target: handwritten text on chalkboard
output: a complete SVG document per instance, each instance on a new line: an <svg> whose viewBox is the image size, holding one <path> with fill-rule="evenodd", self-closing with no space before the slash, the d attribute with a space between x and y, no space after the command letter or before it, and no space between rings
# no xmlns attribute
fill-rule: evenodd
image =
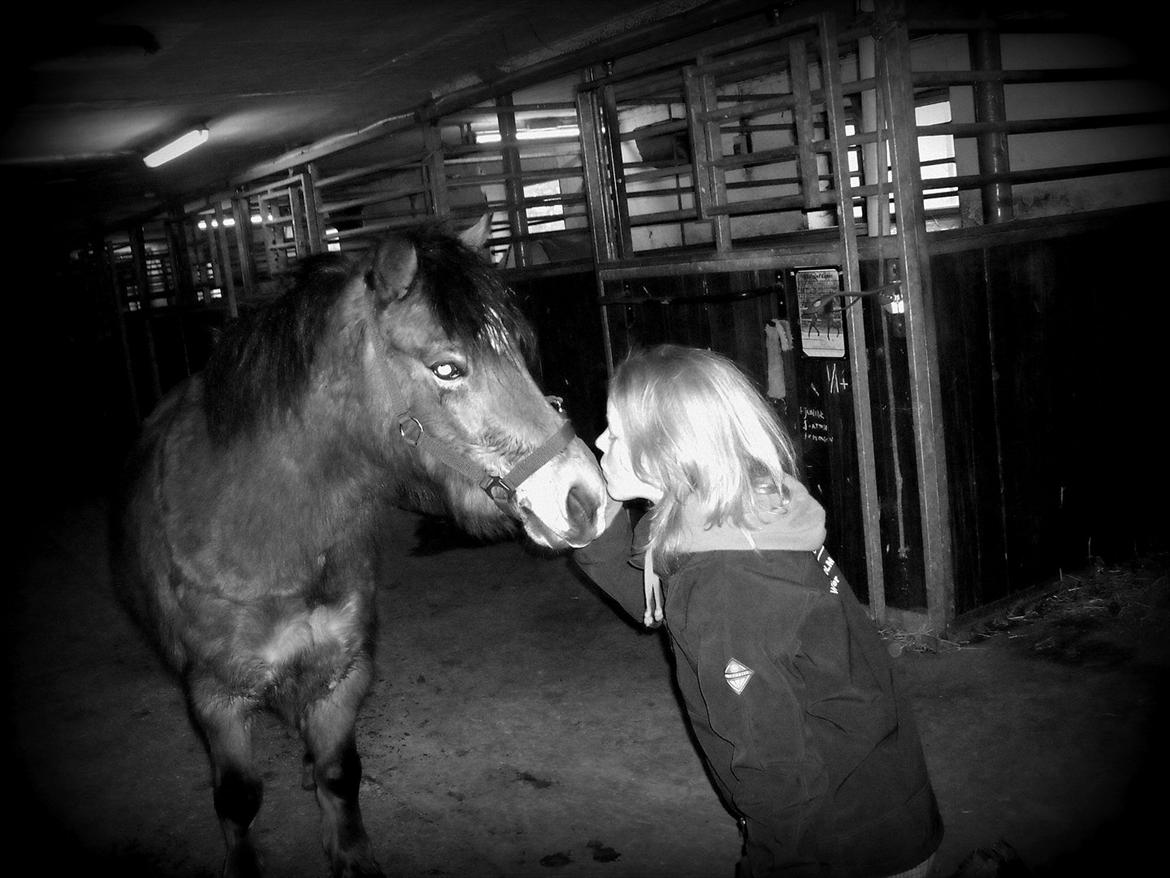
<svg viewBox="0 0 1170 878"><path fill-rule="evenodd" d="M833 444L835 439L831 433L828 422L823 410L819 408L801 405L800 413L801 434L805 440L827 444Z"/></svg>

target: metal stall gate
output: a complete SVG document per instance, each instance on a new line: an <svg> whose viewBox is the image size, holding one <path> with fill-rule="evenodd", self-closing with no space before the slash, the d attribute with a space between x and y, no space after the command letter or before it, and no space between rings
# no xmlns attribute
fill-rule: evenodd
<svg viewBox="0 0 1170 878"><path fill-rule="evenodd" d="M905 27L891 22L839 35L831 13L791 20L775 17L769 27L704 41L703 46L673 63L597 78L580 91L579 105L599 297L605 317L607 356L611 366L632 346L666 340L712 347L731 355L766 389L800 444L804 477L828 508L833 542L876 619L941 633L952 607L947 489L930 316L924 304L928 267L924 259L920 177Z"/></svg>

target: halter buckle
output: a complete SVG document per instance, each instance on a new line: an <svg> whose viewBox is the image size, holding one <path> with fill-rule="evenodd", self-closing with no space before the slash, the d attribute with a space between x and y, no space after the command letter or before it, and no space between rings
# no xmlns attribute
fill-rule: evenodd
<svg viewBox="0 0 1170 878"><path fill-rule="evenodd" d="M511 503L515 497L516 491L502 476L489 474L480 482L480 486L490 498L498 504Z"/></svg>

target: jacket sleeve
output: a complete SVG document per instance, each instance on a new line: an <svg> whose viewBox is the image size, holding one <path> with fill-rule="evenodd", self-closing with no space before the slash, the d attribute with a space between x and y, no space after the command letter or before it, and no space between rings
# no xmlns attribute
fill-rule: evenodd
<svg viewBox="0 0 1170 878"><path fill-rule="evenodd" d="M572 556L574 562L587 577L620 605L624 611L638 622L642 621L645 609L645 597L642 568L644 553L634 549L635 531L630 510L622 509L603 533L589 545L573 551Z"/></svg>
<svg viewBox="0 0 1170 878"><path fill-rule="evenodd" d="M705 619L696 659L699 683L713 733L725 743L711 754L727 760L720 772L730 779L729 792L736 809L747 819L749 836L792 866L792 875L804 874L801 867L805 846L800 842L827 790L827 777L818 753L811 747L805 725L807 692L794 658L800 646L800 624L809 611L809 595L781 587L779 600L774 580L770 584L740 571L732 583L720 575L695 608Z"/></svg>

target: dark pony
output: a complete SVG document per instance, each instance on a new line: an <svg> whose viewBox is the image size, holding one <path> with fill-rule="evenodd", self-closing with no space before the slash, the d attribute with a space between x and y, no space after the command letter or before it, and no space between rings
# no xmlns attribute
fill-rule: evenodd
<svg viewBox="0 0 1170 878"><path fill-rule="evenodd" d="M315 788L322 815L324 844L334 876L380 875L357 804L362 765L355 745L354 719L371 679L374 629L371 536L384 502L448 517L480 537L522 533L553 551L593 540L602 525L604 485L594 457L538 389L524 363L533 335L507 288L481 254L483 223L459 237L430 224L390 237L364 257L333 255L308 260L294 289L228 328L203 371L173 390L147 421L129 465L118 521L115 573L120 595L182 681L192 719L206 743L212 768L213 799L227 847L224 875L259 875L261 861L248 833L261 804L262 784L251 760L250 716L270 709L297 729L304 740L307 785Z"/></svg>

